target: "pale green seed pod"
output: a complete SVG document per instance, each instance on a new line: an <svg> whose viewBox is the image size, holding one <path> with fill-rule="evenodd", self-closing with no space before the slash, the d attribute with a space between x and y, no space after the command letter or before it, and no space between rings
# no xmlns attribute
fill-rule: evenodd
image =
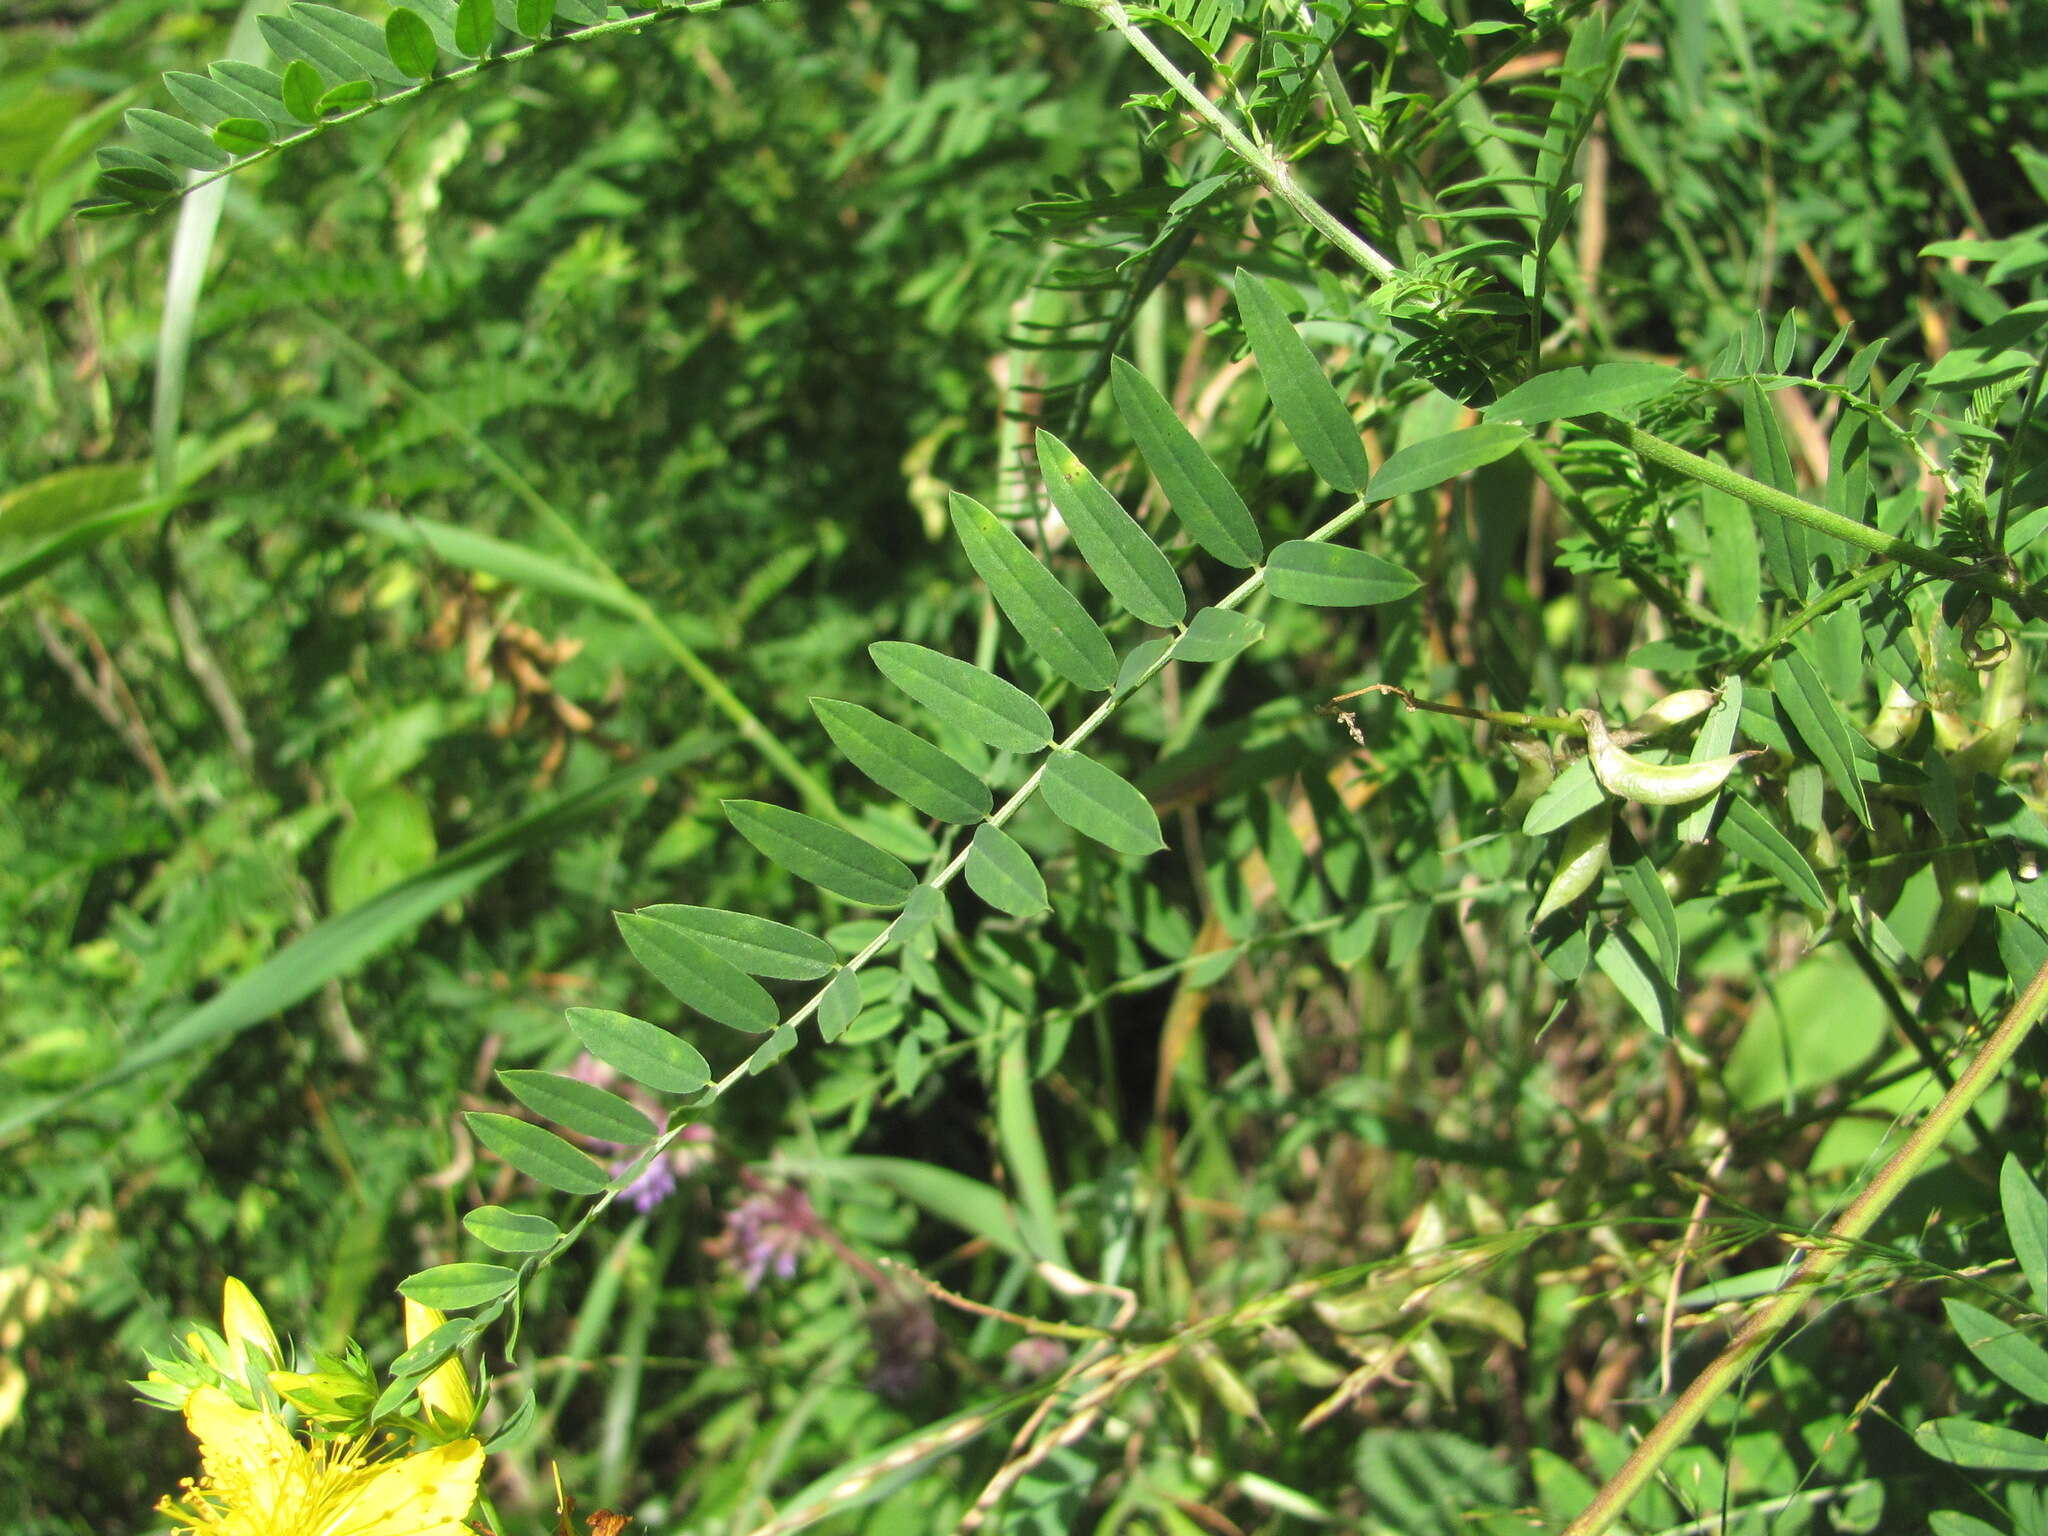
<svg viewBox="0 0 2048 1536"><path fill-rule="evenodd" d="M1925 705L1897 681L1891 680L1884 704L1865 736L1873 746L1882 751L1892 750L1912 735L1925 713Z"/></svg>
<svg viewBox="0 0 2048 1536"><path fill-rule="evenodd" d="M1509 739L1504 744L1517 760L1517 782L1509 797L1498 809L1505 826L1518 827L1529 808L1551 785L1556 775L1555 762L1547 743L1528 739Z"/></svg>
<svg viewBox="0 0 2048 1536"><path fill-rule="evenodd" d="M1940 894L1940 904L1922 949L1921 960L1939 959L1946 963L1968 938L1978 919L1982 900L1981 874L1973 850L1955 850L1934 855L1932 865Z"/></svg>
<svg viewBox="0 0 2048 1536"><path fill-rule="evenodd" d="M1566 829L1558 865L1531 921L1531 929L1538 928L1549 917L1592 889L1598 883L1608 862L1613 812L1611 801L1605 803L1573 820Z"/></svg>
<svg viewBox="0 0 2048 1536"><path fill-rule="evenodd" d="M1609 793L1639 804L1676 805L1696 800L1719 789L1738 763L1756 752L1746 751L1694 762L1657 765L1646 763L1617 746L1603 718L1595 710L1580 710L1576 717L1585 725L1590 758L1596 778Z"/></svg>
<svg viewBox="0 0 2048 1536"><path fill-rule="evenodd" d="M1696 688L1670 693L1630 721L1621 731L1614 732L1612 739L1621 744L1629 744L1647 739L1706 713L1720 699L1717 690Z"/></svg>

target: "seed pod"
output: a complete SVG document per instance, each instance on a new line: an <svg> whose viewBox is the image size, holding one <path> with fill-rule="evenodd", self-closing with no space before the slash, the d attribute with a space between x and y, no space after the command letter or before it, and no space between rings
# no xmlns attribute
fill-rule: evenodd
<svg viewBox="0 0 2048 1536"><path fill-rule="evenodd" d="M1968 938L1977 921L1982 901L1981 877L1974 851L1965 849L1935 854L1932 863L1940 896L1940 904L1922 949L1921 957L1924 962L1939 957L1945 964Z"/></svg>
<svg viewBox="0 0 2048 1536"><path fill-rule="evenodd" d="M1618 747L1599 712L1581 709L1575 716L1585 724L1589 751L1595 775L1609 793L1640 804L1673 805L1694 801L1720 788L1736 765L1756 752L1747 751L1695 762L1664 765L1647 764Z"/></svg>
<svg viewBox="0 0 2048 1536"><path fill-rule="evenodd" d="M1612 733L1616 743L1629 744L1647 739L1702 715L1718 701L1719 693L1713 690L1697 688L1672 693L1659 700L1647 710L1633 719L1620 731Z"/></svg>
<svg viewBox="0 0 2048 1536"><path fill-rule="evenodd" d="M1517 760L1517 783L1507 800L1501 806L1499 812L1505 825L1519 826L1528 809L1554 781L1556 774L1554 759L1546 742L1527 739L1509 739L1504 744Z"/></svg>
<svg viewBox="0 0 2048 1536"><path fill-rule="evenodd" d="M1866 734L1872 745L1882 751L1889 751L1908 739L1916 729L1925 712L1925 706L1897 681L1892 679L1884 704Z"/></svg>
<svg viewBox="0 0 2048 1536"><path fill-rule="evenodd" d="M1538 928L1549 917L1596 886L1608 861L1613 812L1611 802L1605 803L1573 820L1566 830L1558 865L1531 922L1531 929Z"/></svg>

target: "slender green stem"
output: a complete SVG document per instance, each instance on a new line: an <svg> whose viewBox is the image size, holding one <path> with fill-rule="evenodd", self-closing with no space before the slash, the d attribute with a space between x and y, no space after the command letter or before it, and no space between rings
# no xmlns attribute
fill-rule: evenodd
<svg viewBox="0 0 2048 1536"><path fill-rule="evenodd" d="M1556 733L1583 739L1587 733L1583 722L1571 716L1544 715L1515 711L1475 708L1419 697L1407 689L1392 684L1381 683L1368 685L1330 700L1325 709L1368 693L1390 694L1400 699L1406 708L1496 724L1505 728Z"/></svg>
<svg viewBox="0 0 2048 1536"><path fill-rule="evenodd" d="M1894 573L1897 563L1886 558L1870 563L1851 576L1835 584L1784 620L1760 645L1737 660L1731 670L1741 674L1766 660L1808 625L1881 583Z"/></svg>
<svg viewBox="0 0 2048 1536"><path fill-rule="evenodd" d="M1817 1291L1919 1172L1999 1074L2048 1007L2048 964L2042 966L1952 1087L1805 1258L1786 1285L1754 1309L1734 1338L1685 1390L1565 1532L1563 1536L1598 1536L1617 1522L1669 1456L1683 1443L1714 1403L1728 1390Z"/></svg>

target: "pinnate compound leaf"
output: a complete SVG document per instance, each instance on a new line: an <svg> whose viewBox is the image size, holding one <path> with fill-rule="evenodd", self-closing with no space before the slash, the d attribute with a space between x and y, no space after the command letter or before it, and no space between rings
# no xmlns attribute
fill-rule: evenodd
<svg viewBox="0 0 2048 1536"><path fill-rule="evenodd" d="M884 641L869 645L869 656L887 679L945 723L986 744L1010 752L1034 752L1052 744L1052 722L1042 707L1020 689L962 660L908 642Z"/></svg>
<svg viewBox="0 0 2048 1536"><path fill-rule="evenodd" d="M1263 558L1263 545L1254 522L1239 494L1183 425L1172 408L1143 374L1119 357L1113 361L1112 386L1117 405L1145 461L1183 527L1200 547L1226 564L1249 570Z"/></svg>
<svg viewBox="0 0 2048 1536"><path fill-rule="evenodd" d="M1589 758L1579 758L1566 767L1530 805L1520 830L1527 836L1541 836L1561 828L1597 807L1607 798L1593 771Z"/></svg>
<svg viewBox="0 0 2048 1536"><path fill-rule="evenodd" d="M290 114L301 122L309 124L318 123L321 117L319 105L324 89L324 84L317 69L301 59L293 59L287 65L281 80L282 100Z"/></svg>
<svg viewBox="0 0 2048 1536"><path fill-rule="evenodd" d="M697 1092L710 1082L709 1066L695 1047L652 1023L615 1011L587 1008L567 1009L566 1018L579 1041L595 1057L646 1086L665 1093L686 1094Z"/></svg>
<svg viewBox="0 0 2048 1536"><path fill-rule="evenodd" d="M970 888L991 906L1010 915L1026 919L1049 908L1046 885L1031 856L1005 832L989 823L976 829L963 873Z"/></svg>
<svg viewBox="0 0 2048 1536"><path fill-rule="evenodd" d="M638 915L683 929L710 950L749 975L788 980L814 980L830 974L837 964L836 952L824 940L784 924L745 913L677 904L660 904L640 909Z"/></svg>
<svg viewBox="0 0 2048 1536"><path fill-rule="evenodd" d="M1482 411L1487 423L1517 422L1526 426L1602 413L1628 416L1644 405L1677 391L1687 383L1687 374L1673 366L1649 363L1613 363L1582 367L1568 367L1543 373L1505 394Z"/></svg>
<svg viewBox="0 0 2048 1536"><path fill-rule="evenodd" d="M1812 868L1794 844L1749 801L1740 797L1728 797L1727 810L1714 831L1714 838L1741 858L1770 874L1810 908L1824 911L1828 904L1825 892Z"/></svg>
<svg viewBox="0 0 2048 1536"><path fill-rule="evenodd" d="M1956 1299L1944 1300L1949 1321L1964 1345L1985 1367L2010 1386L2039 1403L2048 1403L2048 1350L2010 1323Z"/></svg>
<svg viewBox="0 0 2048 1536"><path fill-rule="evenodd" d="M727 818L760 853L798 877L854 904L880 908L901 906L918 883L909 869L899 860L853 834L809 815L762 802L735 799L722 802Z"/></svg>
<svg viewBox="0 0 2048 1536"><path fill-rule="evenodd" d="M1366 488L1365 500L1379 501L1430 488L1498 460L1531 439L1524 427L1507 423L1485 423L1460 430L1402 448L1387 459Z"/></svg>
<svg viewBox="0 0 2048 1536"><path fill-rule="evenodd" d="M477 1139L514 1168L543 1185L574 1196L589 1196L603 1191L608 1181L604 1171L593 1159L551 1131L514 1117L491 1112L467 1112L464 1118Z"/></svg>
<svg viewBox="0 0 2048 1536"><path fill-rule="evenodd" d="M1340 607L1377 605L1404 598L1419 588L1420 580L1406 569L1359 550L1327 543L1298 540L1286 542L1274 551L1267 565L1267 588L1282 599L1307 605Z"/></svg>
<svg viewBox="0 0 2048 1536"><path fill-rule="evenodd" d="M561 1237L560 1229L547 1217L535 1214L516 1212L494 1204L472 1209L462 1217L464 1227L485 1246L502 1253L535 1253L547 1251Z"/></svg>
<svg viewBox="0 0 2048 1536"><path fill-rule="evenodd" d="M854 765L880 786L929 816L948 823L971 824L987 816L994 806L989 788L970 770L924 738L857 704L813 697L811 705L833 741Z"/></svg>
<svg viewBox="0 0 2048 1536"><path fill-rule="evenodd" d="M229 158L201 128L163 112L137 107L124 114L124 122L145 151L171 164L202 172L220 169L229 163Z"/></svg>
<svg viewBox="0 0 2048 1536"><path fill-rule="evenodd" d="M1115 656L1107 640L1079 602L985 506L957 492L951 498L952 523L970 561L1013 626L1054 672L1086 691L1101 692L1111 688L1116 676Z"/></svg>
<svg viewBox="0 0 2048 1536"><path fill-rule="evenodd" d="M1071 828L1119 852L1143 856L1165 847L1157 816L1141 791L1110 769L1078 753L1064 750L1054 753L1046 764L1040 791L1049 809Z"/></svg>
<svg viewBox="0 0 2048 1536"><path fill-rule="evenodd" d="M1773 665L1773 683L1777 698L1803 742L1819 762L1839 794L1866 828L1873 826L1867 798L1856 765L1852 728L1831 696L1816 667L1802 654L1793 650Z"/></svg>
<svg viewBox="0 0 2048 1536"><path fill-rule="evenodd" d="M841 969L821 994L817 1010L818 1027L821 1038L828 1043L837 1040L859 1015L862 1003L862 994L857 972Z"/></svg>
<svg viewBox="0 0 2048 1536"><path fill-rule="evenodd" d="M421 1305L444 1311L464 1310L488 1304L509 1293L518 1280L517 1272L504 1266L479 1263L455 1263L437 1266L412 1275L400 1282L398 1288L401 1294Z"/></svg>
<svg viewBox="0 0 2048 1536"><path fill-rule="evenodd" d="M1923 1422L1914 1430L1914 1439L1927 1453L1954 1465L1976 1469L2037 1473L2048 1471L2048 1441L2006 1427L1958 1417L1942 1417Z"/></svg>
<svg viewBox="0 0 2048 1536"><path fill-rule="evenodd" d="M747 1033L766 1033L779 1022L779 1009L765 989L681 928L636 913L616 913L616 921L633 955L678 999L711 1019Z"/></svg>
<svg viewBox="0 0 2048 1536"><path fill-rule="evenodd" d="M657 1127L639 1108L609 1090L573 1077L545 1071L506 1068L496 1074L503 1085L529 1109L568 1130L593 1139L631 1147L653 1138Z"/></svg>
<svg viewBox="0 0 2048 1536"><path fill-rule="evenodd" d="M432 76L438 64L438 49L428 24L417 12L401 6L390 13L385 22L385 45L393 63L402 74L414 80L423 80Z"/></svg>
<svg viewBox="0 0 2048 1536"><path fill-rule="evenodd" d="M1265 630L1262 622L1235 610L1209 607L1197 612L1184 633L1172 648L1175 659L1197 663L1213 663L1229 660L1262 638Z"/></svg>
<svg viewBox="0 0 2048 1536"><path fill-rule="evenodd" d="M1058 438L1041 429L1036 436L1036 455L1047 491L1070 529L1085 561L1115 599L1143 623L1166 629L1178 625L1186 615L1186 595L1171 563L1116 499Z"/></svg>
<svg viewBox="0 0 2048 1536"><path fill-rule="evenodd" d="M1338 491L1362 492L1372 477L1359 430L1330 381L1264 280L1240 268L1235 274L1234 291L1240 318L1277 415L1317 476Z"/></svg>

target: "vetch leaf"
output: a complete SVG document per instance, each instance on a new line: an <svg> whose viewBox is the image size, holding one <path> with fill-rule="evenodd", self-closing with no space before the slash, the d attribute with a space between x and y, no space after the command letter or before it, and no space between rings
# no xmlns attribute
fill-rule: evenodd
<svg viewBox="0 0 2048 1536"><path fill-rule="evenodd" d="M1568 367L1543 373L1508 392L1481 412L1486 422L1518 422L1526 426L1602 413L1630 417L1639 407L1676 391L1687 382L1687 375L1675 366L1647 363L1613 363L1582 367Z"/></svg>
<svg viewBox="0 0 2048 1536"><path fill-rule="evenodd" d="M1014 627L1053 671L1084 690L1098 692L1110 689L1116 675L1115 656L1108 642L1077 599L1032 555L1017 535L975 500L955 492L951 499L952 523L969 559Z"/></svg>
<svg viewBox="0 0 2048 1536"><path fill-rule="evenodd" d="M590 1138L626 1147L636 1146L654 1137L657 1129L648 1116L630 1102L601 1087L572 1077L547 1071L505 1069L496 1074L505 1087L529 1109L564 1128Z"/></svg>
<svg viewBox="0 0 2048 1536"><path fill-rule="evenodd" d="M1410 445L1391 455L1372 478L1364 493L1367 501L1383 501L1434 486L1498 460L1531 439L1525 427L1504 423L1485 423Z"/></svg>
<svg viewBox="0 0 2048 1536"><path fill-rule="evenodd" d="M1618 928L1609 932L1594 952L1595 961L1646 1024L1667 1038L1671 1034L1675 1012L1675 997L1671 989L1663 984L1649 958L1628 929Z"/></svg>
<svg viewBox="0 0 2048 1536"><path fill-rule="evenodd" d="M662 1093L685 1094L697 1092L711 1081L709 1066L695 1047L652 1023L615 1011L587 1008L567 1009L566 1018L579 1041L595 1057L637 1081Z"/></svg>
<svg viewBox="0 0 2048 1536"><path fill-rule="evenodd" d="M487 53L495 36L496 23L489 0L460 0L456 15L454 37L458 51L470 58L481 58Z"/></svg>
<svg viewBox="0 0 2048 1536"><path fill-rule="evenodd" d="M1241 322L1279 418L1318 477L1338 491L1362 492L1372 477L1360 433L1338 393L1264 281L1240 268L1235 274L1234 291Z"/></svg>
<svg viewBox="0 0 2048 1536"><path fill-rule="evenodd" d="M1927 1452L1954 1465L1976 1469L2034 1473L2048 1472L2048 1441L2006 1427L1958 1417L1946 1417L1927 1420L1914 1429L1914 1440Z"/></svg>
<svg viewBox="0 0 2048 1536"><path fill-rule="evenodd" d="M1046 804L1066 825L1120 852L1143 856L1165 847L1157 816L1141 791L1108 768L1074 751L1063 750L1053 753L1046 764L1040 790Z"/></svg>
<svg viewBox="0 0 2048 1536"><path fill-rule="evenodd" d="M1179 521L1199 546L1226 564L1249 570L1263 558L1263 545L1254 522L1239 495L1146 377L1120 357L1113 360L1112 385L1117 405L1151 473L1157 479Z"/></svg>
<svg viewBox="0 0 2048 1536"><path fill-rule="evenodd" d="M859 1015L863 998L857 972L841 969L822 992L816 1012L820 1036L827 1044L837 1040Z"/></svg>
<svg viewBox="0 0 2048 1536"><path fill-rule="evenodd" d="M403 87L411 83L386 51L384 30L367 20L330 6L299 0L281 16L259 16L259 26L279 57L304 59L339 81L366 78L389 87Z"/></svg>
<svg viewBox="0 0 2048 1536"><path fill-rule="evenodd" d="M303 123L314 124L321 120L319 104L325 86L317 70L302 59L293 59L287 64L281 80L282 100L292 116Z"/></svg>
<svg viewBox="0 0 2048 1536"><path fill-rule="evenodd" d="M990 790L981 779L934 744L862 706L832 699L812 698L811 706L835 744L871 780L925 814L949 823L970 824L986 817L994 807Z"/></svg>
<svg viewBox="0 0 2048 1536"><path fill-rule="evenodd" d="M1681 955L1680 931L1676 911L1655 865L1624 828L1617 832L1612 860L1623 894L1649 935L1659 977L1665 985L1676 987Z"/></svg>
<svg viewBox="0 0 2048 1536"><path fill-rule="evenodd" d="M1141 642L1124 655L1119 665L1118 674L1112 692L1117 695L1123 695L1135 688L1151 673L1154 667L1173 646L1174 640L1163 637L1156 637Z"/></svg>
<svg viewBox="0 0 2048 1536"><path fill-rule="evenodd" d="M779 1010L770 995L756 982L680 928L637 913L616 913L617 924L634 956L678 999L711 1019L747 1033L766 1033L779 1023Z"/></svg>
<svg viewBox="0 0 2048 1536"><path fill-rule="evenodd" d="M549 1219L543 1216L513 1211L499 1205L486 1205L467 1212L462 1219L466 1229L487 1247L502 1253L536 1253L545 1251L560 1239L560 1229Z"/></svg>
<svg viewBox="0 0 2048 1536"><path fill-rule="evenodd" d="M945 723L986 744L1010 752L1035 752L1051 744L1054 736L1050 717L1027 693L965 661L910 643L884 640L869 645L869 656L887 679Z"/></svg>
<svg viewBox="0 0 2048 1536"><path fill-rule="evenodd" d="M510 1292L519 1277L515 1270L502 1266L479 1263L455 1263L437 1266L410 1276L399 1283L398 1289L402 1295L421 1305L443 1311L465 1310L487 1304Z"/></svg>
<svg viewBox="0 0 2048 1536"><path fill-rule="evenodd" d="M677 904L659 904L640 909L638 915L684 929L706 947L749 975L789 980L814 980L830 974L837 965L836 951L822 939L785 924L745 913Z"/></svg>
<svg viewBox="0 0 2048 1536"><path fill-rule="evenodd" d="M1773 683L1777 698L1806 747L1814 754L1839 794L1866 828L1872 827L1871 813L1856 763L1852 728L1829 693L1815 666L1795 649L1773 665Z"/></svg>
<svg viewBox="0 0 2048 1536"><path fill-rule="evenodd" d="M322 118L353 111L372 102L375 98L373 84L365 78L335 86L319 98L317 109Z"/></svg>
<svg viewBox="0 0 2048 1536"><path fill-rule="evenodd" d="M124 113L124 122L146 151L172 164L203 172L219 169L229 164L229 159L203 129L169 114L144 108L136 108Z"/></svg>
<svg viewBox="0 0 2048 1536"><path fill-rule="evenodd" d="M553 1132L511 1116L479 1111L466 1113L464 1119L479 1141L516 1169L541 1184L574 1196L591 1196L603 1191L608 1181L603 1169L590 1157Z"/></svg>
<svg viewBox="0 0 2048 1536"><path fill-rule="evenodd" d="M556 8L555 0L517 0L515 15L516 19L516 29L526 38L539 39L547 36L553 24Z"/></svg>
<svg viewBox="0 0 2048 1536"><path fill-rule="evenodd" d="M282 80L279 75L263 67L239 60L220 60L208 66L208 74L215 85L238 99L233 110L223 109L221 116L249 115L267 119L277 131L292 127L292 116L285 103Z"/></svg>
<svg viewBox="0 0 2048 1536"><path fill-rule="evenodd" d="M1231 659L1263 637L1264 627L1262 622L1235 610L1207 607L1198 611L1184 633L1172 648L1175 659L1197 663L1215 663Z"/></svg>
<svg viewBox="0 0 2048 1536"><path fill-rule="evenodd" d="M1541 836L1564 826L1601 804L1606 796L1594 773L1589 759L1579 758L1566 767L1530 805L1520 830L1527 836Z"/></svg>
<svg viewBox="0 0 2048 1536"><path fill-rule="evenodd" d="M1755 378L1746 380L1741 397L1746 441L1756 477L1771 487L1794 495L1799 491L1785 436L1766 393ZM1810 594L1813 579L1807 528L1788 519L1768 516L1757 520L1756 533L1773 581L1785 592L1803 600Z"/></svg>
<svg viewBox="0 0 2048 1536"><path fill-rule="evenodd" d="M1740 717L1744 686L1740 675L1730 675L1721 684L1721 696L1706 716L1692 746L1688 760L1698 763L1732 752ZM1710 840L1713 817L1722 791L1718 791L1690 810L1677 826L1677 834L1682 842L1704 843Z"/></svg>
<svg viewBox="0 0 2048 1536"><path fill-rule="evenodd" d="M1298 540L1286 542L1274 551L1267 565L1269 591L1285 600L1315 606L1361 606L1381 604L1404 598L1419 588L1419 579L1403 568L1359 550L1327 543Z"/></svg>
<svg viewBox="0 0 2048 1536"><path fill-rule="evenodd" d="M1069 527L1085 561L1114 598L1143 623L1162 628L1177 626L1186 615L1186 595L1171 564L1139 524L1134 521L1116 499L1058 438L1041 429L1036 436L1036 451L1041 474L1051 498Z"/></svg>
<svg viewBox="0 0 2048 1536"><path fill-rule="evenodd" d="M438 63L438 49L426 21L416 12L402 6L393 10L385 22L385 45L393 63L402 74L417 81L432 77Z"/></svg>
<svg viewBox="0 0 2048 1536"><path fill-rule="evenodd" d="M727 818L764 856L810 883L854 903L879 908L900 907L917 883L907 865L849 832L805 814L762 802L735 799L722 802Z"/></svg>
<svg viewBox="0 0 2048 1536"><path fill-rule="evenodd" d="M2038 1403L2048 1403L2048 1349L2014 1326L1975 1307L1953 1299L1943 1301L1949 1320L1965 1347L1993 1374Z"/></svg>
<svg viewBox="0 0 2048 1536"><path fill-rule="evenodd" d="M2030 1291L2036 1311L2048 1311L2048 1199L2014 1155L2008 1152L2000 1173L2000 1197L2008 1238Z"/></svg>
<svg viewBox="0 0 2048 1536"><path fill-rule="evenodd" d="M231 118L255 116L267 119L270 115L260 100L216 79L181 71L167 71L163 77L164 84L180 107L204 125L213 126Z"/></svg>
<svg viewBox="0 0 2048 1536"><path fill-rule="evenodd" d="M1727 800L1727 810L1713 833L1716 841L1772 876L1813 910L1825 910L1828 903L1823 889L1811 866L1799 851L1749 800L1734 795Z"/></svg>
<svg viewBox="0 0 2048 1536"><path fill-rule="evenodd" d="M1026 919L1049 908L1045 881L1028 853L1005 832L991 824L984 824L975 831L963 873L970 889L990 905L1010 915Z"/></svg>
<svg viewBox="0 0 2048 1536"><path fill-rule="evenodd" d="M271 132L267 123L256 118L236 117L223 120L213 130L213 140L222 150L237 158L257 153L268 147L271 141Z"/></svg>

